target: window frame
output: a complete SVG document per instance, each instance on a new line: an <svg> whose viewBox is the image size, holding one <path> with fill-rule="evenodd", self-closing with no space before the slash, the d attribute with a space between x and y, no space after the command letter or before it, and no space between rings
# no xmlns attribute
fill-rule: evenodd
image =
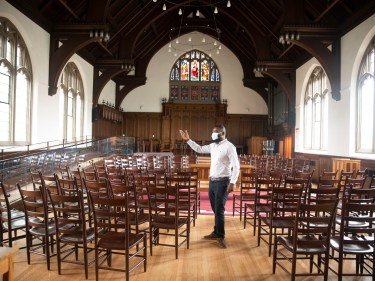
<svg viewBox="0 0 375 281"><path fill-rule="evenodd" d="M356 126L355 130L356 134L356 140L355 149L356 153L371 154L375 154L375 121L373 121L372 128L372 140L370 140L372 148L363 148L361 145L361 140L364 136L361 129L363 126L368 126L368 121L362 121L363 110L361 106L362 90L362 85L368 78L372 79L372 93L370 91L370 95L372 94L372 110L370 109L373 119L375 116L375 36L370 42L363 56L359 69L357 78L356 97Z"/></svg>
<svg viewBox="0 0 375 281"><path fill-rule="evenodd" d="M6 140L0 140L0 146L13 145L26 145L31 143L31 106L33 94L33 75L31 61L28 49L20 33L8 18L0 17L0 58L0 64L8 69L10 79L9 84L8 110L9 114L8 129ZM23 98L21 102L17 102L17 97L21 96L21 94L17 94L17 80L21 71L24 76L26 81L25 93L23 93ZM21 139L17 138L17 124L23 124L24 126L25 134L21 135L26 137ZM22 108L26 108L26 112L22 109L22 119L16 118L21 115L17 115L17 108L21 105L27 104ZM26 104L23 100L26 95ZM1 135L6 132L0 131Z"/></svg>
<svg viewBox="0 0 375 281"><path fill-rule="evenodd" d="M328 101L330 89L328 78L324 70L321 66L316 66L312 71L310 75L306 86L304 100L304 149L309 150L327 150L328 119ZM319 118L315 115L319 112ZM321 101L316 102L318 98Z"/></svg>

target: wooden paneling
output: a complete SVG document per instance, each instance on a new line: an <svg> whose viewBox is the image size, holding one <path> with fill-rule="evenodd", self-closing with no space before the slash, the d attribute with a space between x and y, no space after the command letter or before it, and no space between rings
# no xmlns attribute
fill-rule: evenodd
<svg viewBox="0 0 375 281"><path fill-rule="evenodd" d="M153 134L155 139L165 143L170 143L172 148L176 140L180 140L179 129L188 130L192 139L199 141L210 141L213 125L222 123L226 126L228 139L235 145L246 146L246 140L254 135L259 136L265 136L267 129L267 115L261 115L231 114L226 114L226 104L193 104L163 103L163 113L137 113L131 112L123 113L123 125L122 130L115 130L111 131L112 127L109 128L107 123L100 123L94 122L96 128L96 124L104 126L104 128L97 128L98 131L105 131L108 136L114 136L120 131L127 136L133 136L139 141L152 139Z"/></svg>
<svg viewBox="0 0 375 281"><path fill-rule="evenodd" d="M329 171L333 171L332 160L334 158L340 158L345 159L345 157L342 157L330 155L306 154L307 153L295 153L295 158L297 158L311 161L311 169L315 169L315 174L314 172L313 180L316 181L321 173L323 172L323 170ZM361 160L361 165L360 169L362 170L367 169L371 170L375 170L375 160L364 159L356 158L352 158L352 157L349 159L356 160Z"/></svg>

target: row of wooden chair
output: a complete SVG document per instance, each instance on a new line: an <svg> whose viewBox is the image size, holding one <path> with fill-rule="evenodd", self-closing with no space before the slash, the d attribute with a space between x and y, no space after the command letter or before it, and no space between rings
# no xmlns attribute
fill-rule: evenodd
<svg viewBox="0 0 375 281"><path fill-rule="evenodd" d="M70 171L61 179L56 174L49 176L41 173L33 174L33 189L29 190L19 187L18 189L23 201L25 213L21 213L24 226L13 230L26 230L27 257L30 264L30 253L42 254L46 256L47 268L50 269L50 258L55 255L53 249L57 243L58 270L61 275L61 262L79 262L66 258L73 254L77 257L79 249L83 250L84 256L85 276L88 276L88 264L87 255L92 249L99 250L97 254L102 261L102 255L115 249L104 249L95 244L95 248L88 249L87 245L97 237L94 233L99 217L101 222L103 214L97 216L95 208L95 198L104 199L123 199L130 204L124 208L125 212L120 216L127 216L128 223L135 234L149 234L151 256L153 245L175 246L176 258L178 258L178 247L185 243L189 246L190 224L195 225L196 215L197 185L193 188L197 173L186 171L173 175L164 175L163 180L165 185L161 186L160 180L154 175L141 176L137 174L132 174L125 177L113 178L108 174L106 178L90 178L87 171ZM169 245L160 240L160 235L176 236L175 243ZM96 273L103 266L96 263ZM102 242L109 247L100 237L95 242ZM143 253L144 259L138 263L145 262L147 256ZM142 249L146 249L147 242L144 241ZM134 256L141 256L138 249ZM193 197L190 193L191 189L196 193ZM8 235L10 243L15 240ZM10 193L4 193L6 200ZM68 243L74 247L68 248ZM105 257L110 261L110 256ZM142 229L140 225L146 225Z"/></svg>
<svg viewBox="0 0 375 281"><path fill-rule="evenodd" d="M284 178L275 179L262 177L251 174L243 174L253 186L252 197L246 198L253 201L245 202L244 221L244 227L249 223L253 225L254 233L258 233L258 246L262 240L268 243L268 254L271 255L273 246L273 273L278 265L287 270L286 262L292 261L291 269L292 281L298 275L323 275L326 281L329 269L337 273L339 280L345 275L366 275L373 276L375 240L375 221L375 188L368 188L364 186L365 179L352 179L347 177L343 187L339 179L325 179L321 178L318 186L311 186L308 179ZM297 259L310 259L310 271L306 273L297 272ZM348 272L342 267L345 259L354 259L356 267L356 272ZM329 265L329 260L338 262L338 270L333 270ZM328 254L331 248L333 254ZM313 268L318 268L314 272Z"/></svg>

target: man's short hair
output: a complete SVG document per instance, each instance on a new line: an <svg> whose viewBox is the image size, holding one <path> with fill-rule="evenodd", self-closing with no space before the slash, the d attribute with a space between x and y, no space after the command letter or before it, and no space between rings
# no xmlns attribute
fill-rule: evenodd
<svg viewBox="0 0 375 281"><path fill-rule="evenodd" d="M221 132L224 132L222 133L226 134L226 130L224 126L225 125L219 124L218 124L213 127L218 128L219 128Z"/></svg>

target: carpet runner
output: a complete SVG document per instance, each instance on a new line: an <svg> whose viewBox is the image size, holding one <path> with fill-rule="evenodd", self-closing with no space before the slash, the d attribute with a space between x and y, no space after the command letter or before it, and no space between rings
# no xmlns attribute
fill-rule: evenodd
<svg viewBox="0 0 375 281"><path fill-rule="evenodd" d="M203 215L213 215L213 211L212 211L209 199L209 196L207 191L201 191L200 194L200 210L201 208L200 214ZM233 192L229 194L228 197L225 207L225 215L228 216L232 216L233 206L233 194L239 194L239 192ZM237 213L236 211L235 216L239 215L238 211Z"/></svg>

